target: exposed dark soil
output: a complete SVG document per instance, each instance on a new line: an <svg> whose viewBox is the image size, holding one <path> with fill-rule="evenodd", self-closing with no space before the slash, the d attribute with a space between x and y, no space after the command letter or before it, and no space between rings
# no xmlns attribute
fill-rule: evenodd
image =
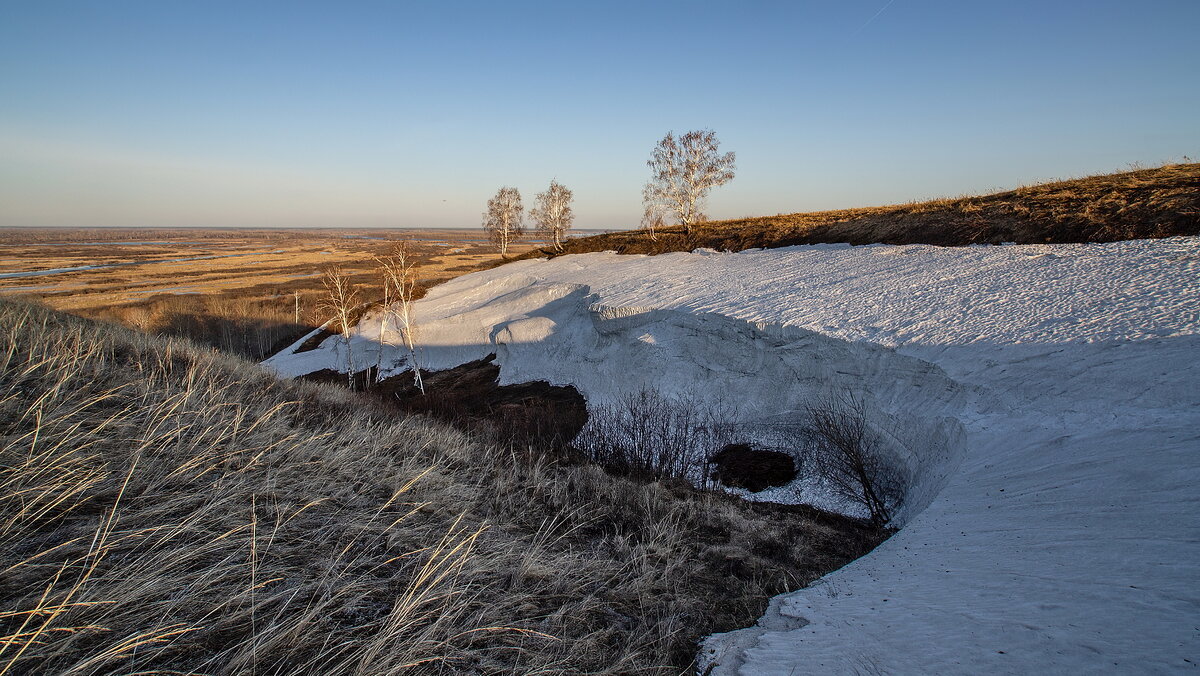
<svg viewBox="0 0 1200 676"><path fill-rule="evenodd" d="M405 372L376 383L374 368L354 374L354 388L409 413L423 413L509 442L566 452L568 444L587 423L586 401L574 387L553 385L540 381L509 385L498 385L500 369L494 362L495 354L442 371L422 372L426 393L422 394L415 385L413 375ZM324 369L302 377L309 380L348 385L347 374L329 369Z"/></svg>
<svg viewBox="0 0 1200 676"><path fill-rule="evenodd" d="M759 492L767 488L785 485L794 479L797 473L794 459L785 453L771 450L755 449L746 443L729 444L713 455L709 462L714 466L713 478L726 486L744 488L752 492Z"/></svg>

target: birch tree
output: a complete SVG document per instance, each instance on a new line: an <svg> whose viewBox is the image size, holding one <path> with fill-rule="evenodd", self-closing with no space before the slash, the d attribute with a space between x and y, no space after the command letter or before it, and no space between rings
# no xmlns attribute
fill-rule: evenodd
<svg viewBox="0 0 1200 676"><path fill-rule="evenodd" d="M381 356L385 330L390 320L394 320L409 354L409 362L412 367L415 385L421 393L425 394L420 368L415 347L415 324L413 320L413 306L417 282L416 264L406 241L402 242L394 248L390 256L377 258L383 279L384 293L384 311L380 327L380 350Z"/></svg>
<svg viewBox="0 0 1200 676"><path fill-rule="evenodd" d="M647 214L672 214L690 235L692 224L706 219L703 209L708 195L712 188L725 184L734 178L735 153L718 154L719 141L712 130L688 131L677 138L671 131L657 144L648 163L653 175L642 192Z"/></svg>
<svg viewBox="0 0 1200 676"><path fill-rule="evenodd" d="M502 255L506 255L510 244L521 237L524 231L522 224L524 212L519 191L515 188L503 187L498 190L495 196L488 201L486 210L483 215L483 228L488 234L490 241L498 246Z"/></svg>
<svg viewBox="0 0 1200 676"><path fill-rule="evenodd" d="M651 240L657 240L656 230L664 226L666 210L664 204L649 197L644 189L644 211L641 223L642 227L647 230Z"/></svg>
<svg viewBox="0 0 1200 676"><path fill-rule="evenodd" d="M359 289L351 283L348 273L341 267L335 266L326 270L322 279L326 294L321 303L321 307L332 315L330 322L333 327L341 336L345 347L348 385L352 390L354 386L354 365L351 347L351 336L353 325L354 313L358 305Z"/></svg>
<svg viewBox="0 0 1200 676"><path fill-rule="evenodd" d="M537 194L536 199L537 205L530 211L530 215L537 225L538 232L549 241L557 251L563 250L562 242L566 231L571 227L574 216L573 211L570 205L573 199L573 192L553 179L547 191Z"/></svg>

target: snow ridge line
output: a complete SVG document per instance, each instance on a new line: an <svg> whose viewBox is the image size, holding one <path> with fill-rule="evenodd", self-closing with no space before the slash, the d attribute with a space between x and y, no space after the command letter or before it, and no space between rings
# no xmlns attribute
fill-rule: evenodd
<svg viewBox="0 0 1200 676"><path fill-rule="evenodd" d="M761 335L756 337L787 341L793 341L818 336L833 338L824 334L792 324L744 319L718 312L663 308L647 306L615 306L593 303L587 308L598 326L625 319L637 318L641 321L650 321L658 317L683 316L702 319L708 317L739 327L747 328ZM892 348L880 345L881 349L893 351ZM627 324L620 324L623 328Z"/></svg>

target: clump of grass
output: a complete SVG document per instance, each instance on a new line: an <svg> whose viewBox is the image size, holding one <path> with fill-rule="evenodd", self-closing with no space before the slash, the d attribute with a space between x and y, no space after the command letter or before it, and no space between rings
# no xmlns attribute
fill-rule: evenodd
<svg viewBox="0 0 1200 676"><path fill-rule="evenodd" d="M0 673L547 673L682 673L689 670L699 636L750 624L763 612L768 596L801 585L869 550L887 533L809 509L754 505L672 484L638 483L610 475L593 465L562 465L536 452L482 442L421 416L406 417L337 387L281 382L251 364L179 341L152 336L0 299Z"/></svg>

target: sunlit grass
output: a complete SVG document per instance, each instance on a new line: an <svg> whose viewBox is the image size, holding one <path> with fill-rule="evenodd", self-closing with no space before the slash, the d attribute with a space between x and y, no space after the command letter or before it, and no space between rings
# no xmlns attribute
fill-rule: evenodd
<svg viewBox="0 0 1200 676"><path fill-rule="evenodd" d="M205 349L6 300L0 303L0 673L209 673L306 674L481 673L681 673L688 669L700 635L750 624L762 613L768 596L806 583L869 549L882 535L846 520L797 509L776 511L676 485L633 483L589 465L568 465L526 449L484 443L422 417L407 417L339 388L278 382L252 364Z"/></svg>

